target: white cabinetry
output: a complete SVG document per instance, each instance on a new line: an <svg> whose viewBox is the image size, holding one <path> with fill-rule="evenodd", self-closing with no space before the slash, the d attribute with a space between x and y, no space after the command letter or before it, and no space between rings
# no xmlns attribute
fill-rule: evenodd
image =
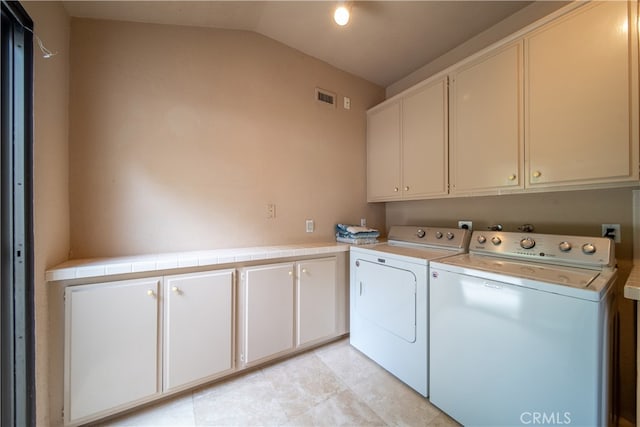
<svg viewBox="0 0 640 427"><path fill-rule="evenodd" d="M446 89L446 79L436 76L368 111L367 157L368 201L385 201L429 198L447 195L447 165L449 169L449 195L456 196L611 187L637 184L640 179L640 170L637 1L605 1L572 4L528 28L464 60L445 71L450 77L449 134L436 124L447 119L446 111L439 115L437 105L446 105L446 90L438 98L436 87L440 84Z"/></svg>
<svg viewBox="0 0 640 427"><path fill-rule="evenodd" d="M65 296L64 348L64 425L85 424L222 377L244 368L251 367L302 348L316 345L348 332L345 254L322 257L269 265L248 266L240 269L241 277L236 300L235 269L196 272L169 276L78 285L67 285L59 290Z"/></svg>
<svg viewBox="0 0 640 427"><path fill-rule="evenodd" d="M373 109L368 112L367 153L368 201L421 199L447 194L448 178L447 153L447 83L446 76L424 83L401 96Z"/></svg>
<svg viewBox="0 0 640 427"><path fill-rule="evenodd" d="M296 345L301 346L314 343L322 339L336 335L337 329L337 303L337 262L335 257L313 260L297 262L297 303L296 312L297 336Z"/></svg>
<svg viewBox="0 0 640 427"><path fill-rule="evenodd" d="M152 278L90 285L68 287L65 292L66 307L65 320L65 423L80 422L85 418L102 413L107 414L111 411L145 401L160 393L158 346L158 295L161 278Z"/></svg>
<svg viewBox="0 0 640 427"><path fill-rule="evenodd" d="M367 187L368 201L382 201L400 198L400 110L401 112L400 101L393 101L377 107L367 112Z"/></svg>
<svg viewBox="0 0 640 427"><path fill-rule="evenodd" d="M597 2L579 8L571 13L544 26L525 37L527 70L526 107L527 185L531 187L549 187L573 184L594 184L638 180L638 150L637 127L638 118L637 55L637 20L634 2L613 1L609 2Z"/></svg>
<svg viewBox="0 0 640 427"><path fill-rule="evenodd" d="M252 365L272 356L284 353L293 349L294 345L294 263L282 263L270 265L242 268L241 273L242 283L240 291L241 309L242 347L240 357L245 366Z"/></svg>
<svg viewBox="0 0 640 427"><path fill-rule="evenodd" d="M244 366L250 366L287 353L295 348L313 344L336 335L337 327L337 262L335 257L295 262L249 267L240 270L242 281L240 289L240 319L241 339L240 358Z"/></svg>
<svg viewBox="0 0 640 427"><path fill-rule="evenodd" d="M504 189L522 189L524 185L522 174L524 160L523 133L523 64L522 43L519 42L491 52L454 70L451 74L451 132L450 136L451 164L451 194L479 194Z"/></svg>
<svg viewBox="0 0 640 427"><path fill-rule="evenodd" d="M234 270L222 270L212 272L196 273L165 277L164 292L164 390L172 390L201 383L222 375L233 369L233 348L234 288L233 284Z"/></svg>

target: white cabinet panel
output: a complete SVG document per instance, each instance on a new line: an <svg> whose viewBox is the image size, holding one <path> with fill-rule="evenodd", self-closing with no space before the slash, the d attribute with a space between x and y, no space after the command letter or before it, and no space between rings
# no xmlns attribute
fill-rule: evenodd
<svg viewBox="0 0 640 427"><path fill-rule="evenodd" d="M223 270L213 272L197 273L166 277L164 293L165 297L164 360L164 389L169 390L197 382L203 382L233 369L233 342L234 294L233 278L234 270Z"/></svg>
<svg viewBox="0 0 640 427"><path fill-rule="evenodd" d="M317 259L297 263L297 345L299 346L336 335L336 293L337 263L336 258Z"/></svg>
<svg viewBox="0 0 640 427"><path fill-rule="evenodd" d="M67 423L147 399L159 393L158 326L158 295L161 278L151 278L82 286L68 287L65 292L66 307L65 344L65 414Z"/></svg>
<svg viewBox="0 0 640 427"><path fill-rule="evenodd" d="M527 67L527 182L529 187L536 187L638 180L637 104L638 100L637 81L637 21L634 10L635 3L612 1L587 5L543 27L526 37Z"/></svg>
<svg viewBox="0 0 640 427"><path fill-rule="evenodd" d="M393 102L367 113L367 192L369 201L379 201L400 196L400 102Z"/></svg>
<svg viewBox="0 0 640 427"><path fill-rule="evenodd" d="M512 189L523 188L524 182L521 172L523 168L523 63L522 42L492 52L454 71L451 76L451 193L473 193L494 192L501 189Z"/></svg>
<svg viewBox="0 0 640 427"><path fill-rule="evenodd" d="M367 192L369 201L379 201L421 199L448 194L448 136L447 77L445 76L421 85L400 97L368 111L367 118Z"/></svg>
<svg viewBox="0 0 640 427"><path fill-rule="evenodd" d="M443 78L424 86L404 96L402 100L402 198L407 199L420 199L438 195L446 195L448 191L448 169L447 94L447 80Z"/></svg>
<svg viewBox="0 0 640 427"><path fill-rule="evenodd" d="M240 270L243 277L241 293L242 309L242 343L241 358L245 365L252 364L261 360L294 349L294 263L286 263L263 266L250 267Z"/></svg>

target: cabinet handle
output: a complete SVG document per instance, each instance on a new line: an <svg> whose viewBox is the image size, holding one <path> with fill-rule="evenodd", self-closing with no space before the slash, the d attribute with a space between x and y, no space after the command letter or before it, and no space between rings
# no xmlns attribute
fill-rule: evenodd
<svg viewBox="0 0 640 427"><path fill-rule="evenodd" d="M290 270L288 273L289 276L292 276L293 274L292 270L291 272Z"/></svg>
<svg viewBox="0 0 640 427"><path fill-rule="evenodd" d="M305 268L303 268L302 271L302 273L307 273L307 269Z"/></svg>
<svg viewBox="0 0 640 427"><path fill-rule="evenodd" d="M151 297L153 297L155 294L153 290L152 289L148 289L150 290L147 290L147 295Z"/></svg>
<svg viewBox="0 0 640 427"><path fill-rule="evenodd" d="M534 178L538 178L543 174L539 171L536 171L534 173L533 171L533 176Z"/></svg>
<svg viewBox="0 0 640 427"><path fill-rule="evenodd" d="M405 186L404 189L404 191L409 191L409 186Z"/></svg>
<svg viewBox="0 0 640 427"><path fill-rule="evenodd" d="M394 192L398 192L399 190L399 188L398 187L394 187Z"/></svg>
<svg viewBox="0 0 640 427"><path fill-rule="evenodd" d="M180 290L177 286L173 286L171 290L175 293L180 293Z"/></svg>
<svg viewBox="0 0 640 427"><path fill-rule="evenodd" d="M516 175L515 174L511 174L508 178L508 180L513 181L516 179Z"/></svg>

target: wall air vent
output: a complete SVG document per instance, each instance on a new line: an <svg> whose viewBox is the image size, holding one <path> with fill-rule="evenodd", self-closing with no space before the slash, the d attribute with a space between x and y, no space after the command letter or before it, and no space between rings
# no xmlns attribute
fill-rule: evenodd
<svg viewBox="0 0 640 427"><path fill-rule="evenodd" d="M335 108L336 99L336 95L323 89L317 88L316 88L315 92L316 96L316 100L321 103L331 106Z"/></svg>

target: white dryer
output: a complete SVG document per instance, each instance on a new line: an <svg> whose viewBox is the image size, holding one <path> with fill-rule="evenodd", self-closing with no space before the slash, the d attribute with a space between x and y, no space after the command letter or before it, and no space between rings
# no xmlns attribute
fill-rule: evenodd
<svg viewBox="0 0 640 427"><path fill-rule="evenodd" d="M387 243L350 247L350 343L402 381L424 396L428 396L428 293L429 261L466 252L471 232L464 229L437 228L410 226L393 226L390 230Z"/></svg>
<svg viewBox="0 0 640 427"><path fill-rule="evenodd" d="M507 426L532 424L590 426L607 426L609 422L609 377L610 341L616 273L613 242L609 238L475 231L471 240L469 252L432 263L430 283L430 398L431 402L465 426Z"/></svg>

